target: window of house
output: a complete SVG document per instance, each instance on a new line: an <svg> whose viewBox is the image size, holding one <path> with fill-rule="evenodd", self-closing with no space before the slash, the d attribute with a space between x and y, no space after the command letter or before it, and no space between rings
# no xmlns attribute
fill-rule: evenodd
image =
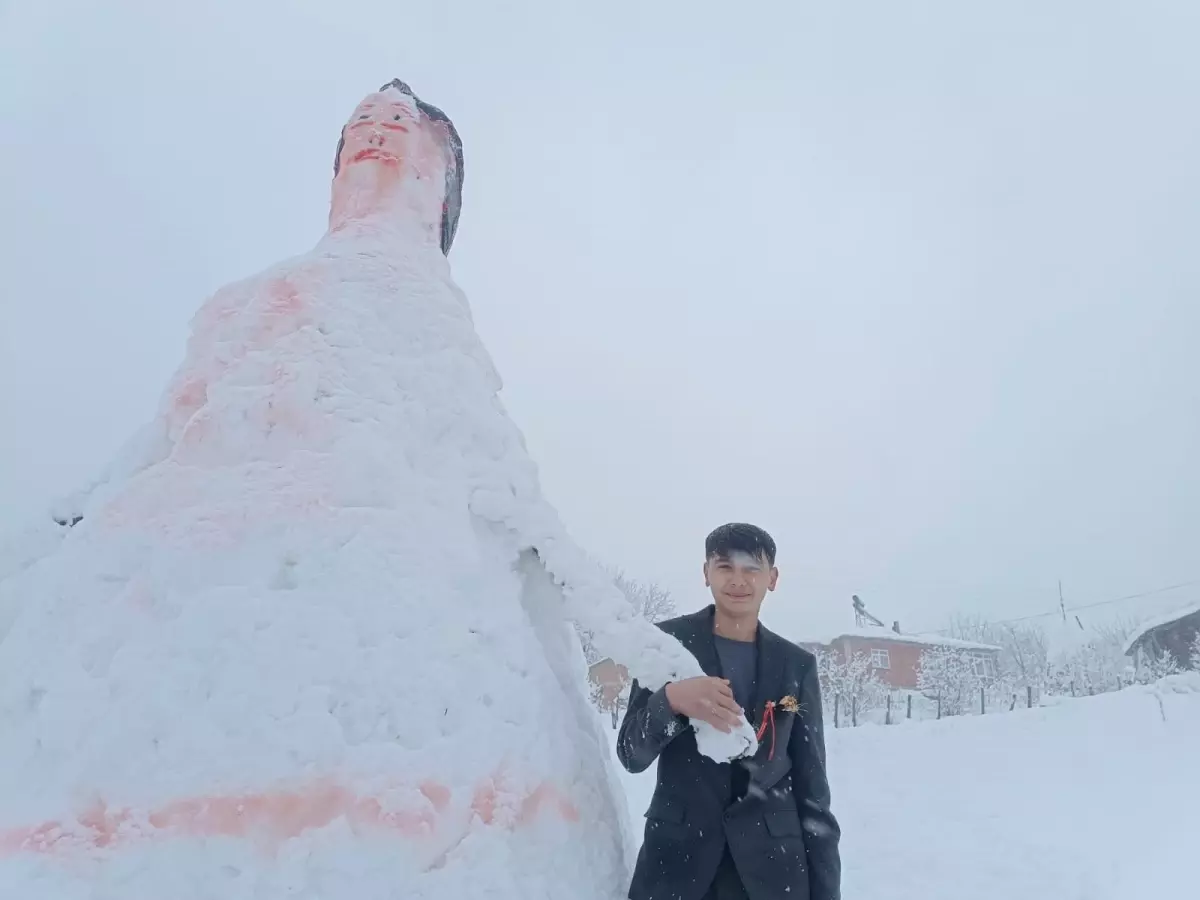
<svg viewBox="0 0 1200 900"><path fill-rule="evenodd" d="M872 649L870 659L871 666L876 669L890 669L890 657L888 649Z"/></svg>
<svg viewBox="0 0 1200 900"><path fill-rule="evenodd" d="M996 669L995 660L990 656L973 654L971 657L971 662L973 674L980 678L990 679L996 676Z"/></svg>

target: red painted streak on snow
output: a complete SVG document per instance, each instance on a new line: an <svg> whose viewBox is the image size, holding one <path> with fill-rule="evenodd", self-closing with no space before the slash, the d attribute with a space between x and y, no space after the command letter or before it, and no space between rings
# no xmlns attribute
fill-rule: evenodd
<svg viewBox="0 0 1200 900"><path fill-rule="evenodd" d="M271 282L268 291L268 301L266 313L270 316L288 316L295 317L303 310L304 306L296 286L286 277L280 277Z"/></svg>
<svg viewBox="0 0 1200 900"><path fill-rule="evenodd" d="M522 801L517 820L520 825L528 824L535 820L538 814L544 806L552 806L559 817L565 821L575 823L580 821L580 815L577 806L547 782L543 782L526 797Z"/></svg>
<svg viewBox="0 0 1200 900"><path fill-rule="evenodd" d="M162 546L183 546L190 549L211 550L233 548L257 529L277 527L278 522L327 522L340 502L322 485L294 485L287 489L279 488L265 493L250 493L213 506L205 483L180 481L172 468L160 467L128 486L122 494L102 507L93 517L95 523L107 528L134 529L155 536ZM188 427L212 425L202 412Z"/></svg>
<svg viewBox="0 0 1200 900"><path fill-rule="evenodd" d="M212 795L176 800L152 811L108 807L102 800L81 812L74 821L48 821L32 826L0 830L0 858L29 854L60 856L79 851L113 849L165 837L256 839L271 846L344 819L352 829L384 831L409 840L419 840L436 834L440 821L452 813L453 792L444 785L425 781L418 789L429 803L419 809L398 809L374 796L361 796L333 780L321 780L299 788L238 795ZM510 830L532 824L544 810L566 822L579 822L578 808L553 785L545 781L523 796L511 796L517 808L516 816L498 817L498 809L510 796L500 788L500 778L490 779L478 786L469 805L469 815L486 826L501 826Z"/></svg>
<svg viewBox="0 0 1200 900"><path fill-rule="evenodd" d="M172 414L184 420L190 417L203 406L207 399L207 381L197 374L188 374L184 379L174 390L170 403Z"/></svg>
<svg viewBox="0 0 1200 900"><path fill-rule="evenodd" d="M255 304L258 308L251 313L256 321L246 337L245 345L238 354L239 358L251 350L267 350L280 338L297 330L301 327L306 306L299 289L289 276L281 276L271 280L265 287L265 295Z"/></svg>
<svg viewBox="0 0 1200 900"><path fill-rule="evenodd" d="M209 300L197 315L190 355L199 359L180 373L169 394L167 413L171 432L177 433L187 425L181 435L182 443L193 445L205 441L211 434L210 424L196 416L208 401L209 385L223 376L229 367L251 352L269 349L280 339L305 325L307 305L293 279L306 273L299 272L291 276L275 277L247 300L236 297L232 291L221 290ZM220 359L213 347L220 342L230 343L232 352L227 359ZM238 319L249 319L244 335L238 336Z"/></svg>
<svg viewBox="0 0 1200 900"><path fill-rule="evenodd" d="M420 789L421 793L425 796L439 813L443 812L449 807L451 800L451 793L450 789L443 785L432 782L426 782L421 785Z"/></svg>

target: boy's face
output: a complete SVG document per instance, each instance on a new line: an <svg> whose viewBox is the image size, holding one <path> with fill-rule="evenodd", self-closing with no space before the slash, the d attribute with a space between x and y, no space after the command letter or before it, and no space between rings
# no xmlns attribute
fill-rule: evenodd
<svg viewBox="0 0 1200 900"><path fill-rule="evenodd" d="M721 612L735 618L756 617L767 592L775 590L778 579L778 568L769 565L765 558L752 556L744 552L736 551L727 555L715 554L707 560L704 567L705 583L710 587L716 606Z"/></svg>

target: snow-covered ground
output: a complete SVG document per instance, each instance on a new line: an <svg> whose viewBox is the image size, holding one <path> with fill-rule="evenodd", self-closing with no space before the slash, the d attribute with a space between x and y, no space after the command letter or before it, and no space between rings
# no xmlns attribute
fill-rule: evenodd
<svg viewBox="0 0 1200 900"><path fill-rule="evenodd" d="M880 900L1138 900L1142 898L1200 896L1200 773L1200 673L1167 679L1155 689L1141 687L1003 715L830 731L828 741L834 809L843 827L844 897ZM642 776L624 776L631 816L639 824L654 785L653 770Z"/></svg>

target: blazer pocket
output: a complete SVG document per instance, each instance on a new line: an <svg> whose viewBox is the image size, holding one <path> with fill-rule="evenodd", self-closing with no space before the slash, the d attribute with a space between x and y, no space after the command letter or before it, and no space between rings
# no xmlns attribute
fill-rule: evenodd
<svg viewBox="0 0 1200 900"><path fill-rule="evenodd" d="M795 810L782 810L780 811L771 811L763 814L768 832L775 837L802 836L803 832L799 815Z"/></svg>
<svg viewBox="0 0 1200 900"><path fill-rule="evenodd" d="M664 795L654 795L645 814L645 818L656 819L680 824L684 822L686 809L684 803L677 798Z"/></svg>

